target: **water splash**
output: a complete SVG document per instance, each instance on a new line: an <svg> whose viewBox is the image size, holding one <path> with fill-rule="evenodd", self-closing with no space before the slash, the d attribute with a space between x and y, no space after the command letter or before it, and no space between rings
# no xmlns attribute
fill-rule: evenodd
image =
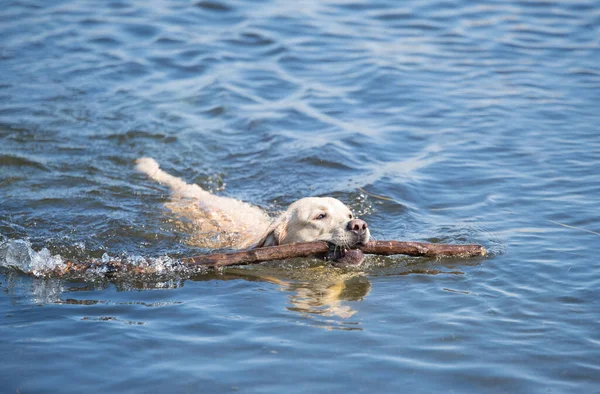
<svg viewBox="0 0 600 394"><path fill-rule="evenodd" d="M17 269L26 273L30 273L39 277L57 268L62 269L65 265L64 261L60 255L52 255L48 249L44 248L38 252L35 251L28 240L18 239L3 241L0 244L0 267Z"/></svg>
<svg viewBox="0 0 600 394"><path fill-rule="evenodd" d="M116 275L115 266L120 267L119 271L125 276L138 273L150 274L157 280L163 276L187 276L201 272L203 267L190 267L183 265L179 259L168 256L146 257L132 254L116 256L104 253L101 258L83 257L79 260L85 263L78 263L83 269L72 269L74 262L64 258L57 254L53 255L46 247L37 252L32 246L29 240L24 239L0 240L0 267L19 271L40 278L51 277L58 273L63 273L58 276L78 277L93 281L104 278L108 275Z"/></svg>

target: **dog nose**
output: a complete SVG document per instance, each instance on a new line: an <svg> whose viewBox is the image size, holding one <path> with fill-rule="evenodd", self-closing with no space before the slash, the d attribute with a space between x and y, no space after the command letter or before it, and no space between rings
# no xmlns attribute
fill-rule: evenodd
<svg viewBox="0 0 600 394"><path fill-rule="evenodd" d="M368 227L367 223L364 221L360 219L353 219L348 222L347 229L357 234L361 235L365 233Z"/></svg>

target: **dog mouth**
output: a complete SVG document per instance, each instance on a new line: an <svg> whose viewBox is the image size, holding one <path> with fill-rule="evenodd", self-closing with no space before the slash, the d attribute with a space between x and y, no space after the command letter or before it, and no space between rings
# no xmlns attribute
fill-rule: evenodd
<svg viewBox="0 0 600 394"><path fill-rule="evenodd" d="M329 250L326 259L332 262L333 266L342 268L347 267L353 267L361 265L364 260L364 253L359 249L355 249L345 248L332 244L330 244Z"/></svg>

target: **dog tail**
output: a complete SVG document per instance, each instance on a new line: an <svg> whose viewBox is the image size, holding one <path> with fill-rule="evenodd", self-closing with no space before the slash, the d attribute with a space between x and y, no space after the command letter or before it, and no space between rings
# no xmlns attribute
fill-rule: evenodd
<svg viewBox="0 0 600 394"><path fill-rule="evenodd" d="M177 193L184 197L191 197L200 198L206 193L208 193L197 185L192 185L188 184L183 180L167 173L160 168L158 163L154 159L147 157L136 159L136 169L145 174L150 178L160 183L168 186L172 191Z"/></svg>

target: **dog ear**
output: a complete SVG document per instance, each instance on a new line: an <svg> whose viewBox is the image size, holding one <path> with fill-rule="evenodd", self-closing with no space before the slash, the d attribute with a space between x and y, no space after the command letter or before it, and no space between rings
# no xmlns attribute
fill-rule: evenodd
<svg viewBox="0 0 600 394"><path fill-rule="evenodd" d="M287 235L287 218L281 216L273 223L269 227L265 233L260 239L252 248L256 248L270 246L274 246L279 245L283 242Z"/></svg>

